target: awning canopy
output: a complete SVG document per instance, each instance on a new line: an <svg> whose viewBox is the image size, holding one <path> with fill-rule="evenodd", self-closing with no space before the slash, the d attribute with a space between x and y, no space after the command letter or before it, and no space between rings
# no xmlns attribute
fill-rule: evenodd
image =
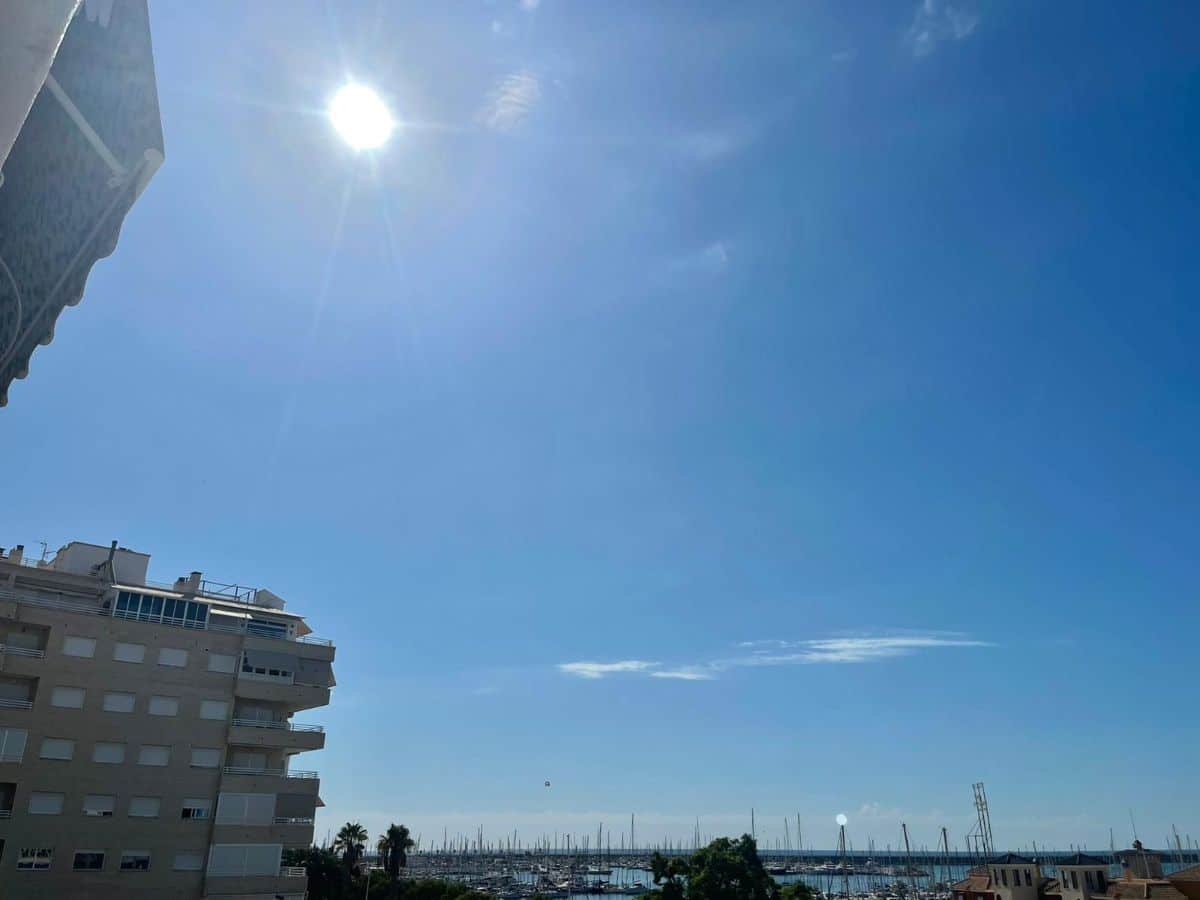
<svg viewBox="0 0 1200 900"><path fill-rule="evenodd" d="M3 164L0 186L0 406L5 405L11 380L26 376L33 349L52 340L55 324L64 307L80 302L92 264L115 250L124 217L163 160L163 145L146 0L85 0L69 23L44 82ZM0 84L10 79L9 66L29 64L15 55L0 55ZM40 4L43 0L10 0L16 6Z"/></svg>

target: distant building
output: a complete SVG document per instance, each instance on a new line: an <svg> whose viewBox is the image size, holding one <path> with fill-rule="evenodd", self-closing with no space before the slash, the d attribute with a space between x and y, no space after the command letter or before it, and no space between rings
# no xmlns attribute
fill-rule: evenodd
<svg viewBox="0 0 1200 900"><path fill-rule="evenodd" d="M322 727L293 722L293 713L327 705L333 683L333 645L309 636L310 628L273 593L205 581L197 571L167 587L147 582L148 554L72 541L47 562L30 563L20 547L0 556L0 898L224 898L228 900L304 900L307 884L304 870L280 865L284 848L311 846L319 784L317 773L293 767L293 755L325 746Z"/></svg>
<svg viewBox="0 0 1200 900"><path fill-rule="evenodd" d="M1123 874L1112 877L1112 866L1103 858L1082 853L1055 860L1056 877L1045 877L1035 860L1010 853L970 870L966 878L950 886L955 900L1121 900L1200 900L1200 865L1164 876L1161 855L1136 843L1134 847L1115 854Z"/></svg>
<svg viewBox="0 0 1200 900"><path fill-rule="evenodd" d="M0 5L0 406L4 406L12 379L26 377L34 348L51 341L63 307L80 302L92 264L114 251L125 216L163 161L163 145L146 0L5 0Z"/></svg>

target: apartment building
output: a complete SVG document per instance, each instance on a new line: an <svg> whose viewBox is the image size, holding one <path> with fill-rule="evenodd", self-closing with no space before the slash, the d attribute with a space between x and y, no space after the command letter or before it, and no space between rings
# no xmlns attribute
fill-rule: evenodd
<svg viewBox="0 0 1200 900"><path fill-rule="evenodd" d="M197 571L166 586L147 582L148 554L72 541L49 560L28 561L21 547L0 554L0 897L62 897L303 899L307 888L304 870L280 865L284 848L311 845L319 784L317 773L293 765L293 755L325 746L322 727L293 721L293 714L327 705L333 684L333 645L312 637L306 623L271 592L206 581Z"/></svg>

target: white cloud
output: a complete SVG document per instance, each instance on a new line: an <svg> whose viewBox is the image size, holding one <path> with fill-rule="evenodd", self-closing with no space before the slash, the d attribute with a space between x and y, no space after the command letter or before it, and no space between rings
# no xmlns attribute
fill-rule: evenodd
<svg viewBox="0 0 1200 900"><path fill-rule="evenodd" d="M714 680L716 676L711 669L706 667L686 666L675 669L654 671L649 673L651 677L658 678L691 681L701 681Z"/></svg>
<svg viewBox="0 0 1200 900"><path fill-rule="evenodd" d="M708 681L717 679L721 672L736 668L751 668L823 664L869 663L913 655L923 651L950 648L984 648L996 645L956 633L931 632L825 638L801 640L766 639L739 642L736 646L750 651L749 655L719 659L697 664L679 665L665 670L660 663L640 660L627 660L615 662L575 662L558 664L559 671L581 678L598 679L615 673L628 673L669 680Z"/></svg>
<svg viewBox="0 0 1200 900"><path fill-rule="evenodd" d="M921 0L915 14L913 23L906 34L906 40L915 56L922 57L932 53L939 42L950 40L961 40L971 35L979 24L980 18L976 0Z"/></svg>
<svg viewBox="0 0 1200 900"><path fill-rule="evenodd" d="M758 641L739 644L754 649L751 656L722 661L727 665L744 666L772 666L823 663L862 663L912 655L922 650L956 647L987 647L991 644L957 635L919 634L898 634L900 635L846 637L796 641Z"/></svg>
<svg viewBox="0 0 1200 900"><path fill-rule="evenodd" d="M529 71L521 71L504 77L490 93L487 106L480 114L481 119L488 127L498 130L509 130L521 124L528 116L541 95L539 80Z"/></svg>
<svg viewBox="0 0 1200 900"><path fill-rule="evenodd" d="M520 8L528 12L531 12L535 10L540 6L541 0L520 0Z"/></svg>
<svg viewBox="0 0 1200 900"><path fill-rule="evenodd" d="M625 660L607 663L588 661L581 661L558 664L558 668L561 672L585 679L599 679L611 674L628 673L643 673L657 667L659 663L640 660Z"/></svg>

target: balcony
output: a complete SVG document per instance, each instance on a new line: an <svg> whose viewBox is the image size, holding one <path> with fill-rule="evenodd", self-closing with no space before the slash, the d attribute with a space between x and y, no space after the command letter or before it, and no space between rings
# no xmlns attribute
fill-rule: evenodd
<svg viewBox="0 0 1200 900"><path fill-rule="evenodd" d="M311 818L291 818L279 817L267 822L256 823L214 822L211 842L219 844L279 844L287 848L311 846L315 821Z"/></svg>
<svg viewBox="0 0 1200 900"><path fill-rule="evenodd" d="M19 699L0 697L0 709L10 709L27 710L32 709L32 701Z"/></svg>
<svg viewBox="0 0 1200 900"><path fill-rule="evenodd" d="M249 895L273 895L304 894L307 889L307 874L304 867L280 866L277 875L222 875L209 872L206 876L206 891L208 896L218 897L228 895L244 896Z"/></svg>
<svg viewBox="0 0 1200 900"><path fill-rule="evenodd" d="M292 676L283 677L239 672L234 691L235 697L245 699L263 701L280 704L291 710L303 710L328 705L330 697L330 686L301 683Z"/></svg>
<svg viewBox="0 0 1200 900"><path fill-rule="evenodd" d="M44 658L45 654L44 650L26 648L8 645L4 644L0 644L0 654L40 659Z"/></svg>
<svg viewBox="0 0 1200 900"><path fill-rule="evenodd" d="M225 791L243 793L290 793L316 796L320 784L319 775L316 771L289 770L272 767L256 767L228 766L223 768L223 775L220 790Z"/></svg>
<svg viewBox="0 0 1200 900"><path fill-rule="evenodd" d="M239 746L298 751L317 750L325 746L325 734L322 726L297 724L287 721L269 721L234 718L231 723L228 742Z"/></svg>

